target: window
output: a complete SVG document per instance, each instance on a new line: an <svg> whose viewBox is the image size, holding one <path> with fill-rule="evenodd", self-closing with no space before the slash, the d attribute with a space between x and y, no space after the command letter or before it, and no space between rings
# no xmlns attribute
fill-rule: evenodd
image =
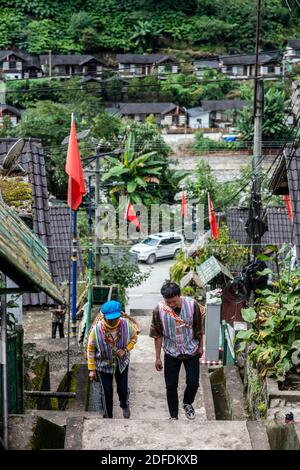
<svg viewBox="0 0 300 470"><path fill-rule="evenodd" d="M168 245L172 243L171 239L163 239L165 240L161 240L160 245L160 246L164 246Z"/></svg>
<svg viewBox="0 0 300 470"><path fill-rule="evenodd" d="M272 66L268 66L268 73L275 73L275 67L273 64Z"/></svg>
<svg viewBox="0 0 300 470"><path fill-rule="evenodd" d="M153 237L149 237L141 242L144 244L150 246L154 246L158 245L159 241L159 239L151 238Z"/></svg>
<svg viewBox="0 0 300 470"><path fill-rule="evenodd" d="M181 242L181 238L177 237L173 238L168 239L168 244L174 244L179 243Z"/></svg>

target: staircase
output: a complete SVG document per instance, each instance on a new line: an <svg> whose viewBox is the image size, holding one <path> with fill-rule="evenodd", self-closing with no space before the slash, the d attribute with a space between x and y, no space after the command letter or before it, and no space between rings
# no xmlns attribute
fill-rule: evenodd
<svg viewBox="0 0 300 470"><path fill-rule="evenodd" d="M141 326L141 332L136 346L132 352L129 374L131 418L127 420L123 418L116 391L116 386L114 386L114 419L104 419L100 416L87 412L80 416L67 417L65 448L70 449L97 450L166 450L177 449L181 450L212 449L240 450L245 449L269 449L268 441L264 426L257 422L247 422L243 416L240 420L228 421L216 421L214 415L210 384L208 379L208 371L202 366L202 378L194 405L196 413L196 420L190 421L186 418L183 409L180 409L178 421L169 421L163 372L157 372L154 367L155 354L154 349L154 341L148 336L152 312L139 310L131 313L138 314L137 319ZM183 391L185 387L185 372L182 366L179 383L179 403L182 403Z"/></svg>

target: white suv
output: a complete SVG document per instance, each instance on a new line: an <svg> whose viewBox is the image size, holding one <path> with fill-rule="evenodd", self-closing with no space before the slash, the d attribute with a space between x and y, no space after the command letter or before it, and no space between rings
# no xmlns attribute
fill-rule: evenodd
<svg viewBox="0 0 300 470"><path fill-rule="evenodd" d="M144 261L148 264L154 264L158 259L173 258L184 246L184 237L180 234L173 232L163 232L161 233L151 234L141 242L133 246L130 251L138 256L138 261Z"/></svg>

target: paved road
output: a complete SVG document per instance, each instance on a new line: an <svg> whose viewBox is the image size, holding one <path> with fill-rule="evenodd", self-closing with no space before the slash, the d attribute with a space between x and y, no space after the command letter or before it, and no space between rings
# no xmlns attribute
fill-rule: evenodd
<svg viewBox="0 0 300 470"><path fill-rule="evenodd" d="M150 266L144 263L140 263L140 267L142 272L151 272L150 276L144 283L137 287L132 288L128 290L129 298L129 309L153 309L157 303L161 298L160 291L162 283L167 279L170 279L169 270L172 265L174 261L172 260L164 260L162 261L157 261L154 265Z"/></svg>

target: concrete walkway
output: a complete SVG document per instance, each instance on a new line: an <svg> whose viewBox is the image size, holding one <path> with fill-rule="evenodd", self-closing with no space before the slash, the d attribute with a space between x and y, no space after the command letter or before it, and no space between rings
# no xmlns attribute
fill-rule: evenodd
<svg viewBox="0 0 300 470"><path fill-rule="evenodd" d="M83 419L81 427L82 437L82 449L89 450L168 450L225 449L238 450L255 448L246 421L222 421L208 420L203 398L204 389L201 383L195 400L196 420L190 421L186 418L182 407L179 412L179 421L170 421L167 405L163 372L156 372L154 365L155 356L153 340L148 336L151 318L150 312L146 315L137 316L136 319L140 322L142 329L136 348L132 352L129 378L130 392L131 420L123 419L116 392L114 396L114 419L105 419L92 417ZM186 377L182 366L179 383L179 402L181 407Z"/></svg>

